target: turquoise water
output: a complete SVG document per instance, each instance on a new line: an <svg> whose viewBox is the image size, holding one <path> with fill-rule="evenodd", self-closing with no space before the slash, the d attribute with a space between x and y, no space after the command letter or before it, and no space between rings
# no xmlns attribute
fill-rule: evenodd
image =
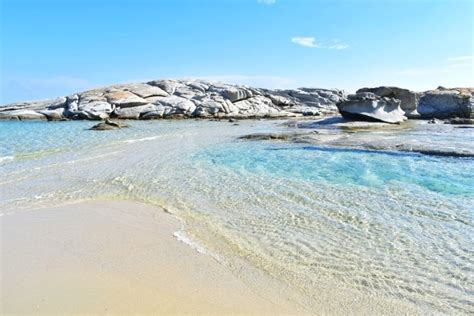
<svg viewBox="0 0 474 316"><path fill-rule="evenodd" d="M388 185L419 186L444 195L464 195L469 196L474 194L474 160L470 158L447 158L427 156L419 154L360 150L311 146L292 145L288 146L263 143L249 142L209 149L204 155L218 165L223 165L238 170L247 170L261 175L266 173L283 178L293 178L308 181L363 186L379 188Z"/></svg>
<svg viewBox="0 0 474 316"><path fill-rule="evenodd" d="M243 259L289 285L316 299L323 293L333 293L334 300L343 297L341 290L355 291L354 297L380 297L413 304L423 313L474 313L474 247L472 241L474 234L474 159L439 157L412 154L311 146L281 142L253 142L236 140L240 135L257 132L285 130L278 121L240 122L238 126L225 122L172 121L132 122L132 128L109 132L97 132L87 130L94 122L0 122L0 156L11 158L0 161L0 208L5 214L35 207L93 198L117 198L143 201L163 207L186 221L186 233L212 252L225 257L230 266L235 267L233 257ZM452 142L455 131L444 127L442 131L416 132L435 142ZM472 134L456 137L456 147L470 141ZM401 140L412 135L399 134Z"/></svg>

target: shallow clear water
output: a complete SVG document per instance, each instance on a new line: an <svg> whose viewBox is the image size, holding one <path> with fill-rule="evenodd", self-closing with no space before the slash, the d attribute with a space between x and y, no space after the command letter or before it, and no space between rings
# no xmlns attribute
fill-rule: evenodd
<svg viewBox="0 0 474 316"><path fill-rule="evenodd" d="M0 208L5 213L67 201L95 198L124 198L144 201L164 207L187 221L188 234L216 253L244 258L256 266L311 296L327 288L351 289L360 293L414 303L423 312L454 313L474 313L474 247L472 241L474 234L474 159L433 157L421 155L320 147L278 142L249 142L236 140L238 136L248 133L285 129L276 122L240 122L238 126L225 122L189 121L176 121L133 122L130 129L108 132L87 131L93 122L10 122L0 123L0 157L11 157L0 161ZM434 141L452 141L452 132L422 134ZM472 134L457 138L457 146L470 141Z"/></svg>

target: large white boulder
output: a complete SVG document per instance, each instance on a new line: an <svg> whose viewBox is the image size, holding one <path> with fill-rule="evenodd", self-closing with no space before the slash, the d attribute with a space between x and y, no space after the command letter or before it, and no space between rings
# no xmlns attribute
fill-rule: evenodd
<svg viewBox="0 0 474 316"><path fill-rule="evenodd" d="M455 89L447 89L439 88L439 89L426 92L422 96L418 105L418 111L422 118L438 118L440 119L456 117L466 118L470 118L474 117L474 89L463 88Z"/></svg>
<svg viewBox="0 0 474 316"><path fill-rule="evenodd" d="M401 101L397 99L382 97L380 97L372 93L366 92L362 92L353 95L349 95L347 99L337 104L340 114L347 119L357 120L380 121L388 123L400 123L407 119L404 112L400 107Z"/></svg>

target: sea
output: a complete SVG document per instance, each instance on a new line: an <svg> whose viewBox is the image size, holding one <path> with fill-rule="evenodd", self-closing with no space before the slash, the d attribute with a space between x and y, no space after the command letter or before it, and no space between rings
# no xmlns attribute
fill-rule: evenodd
<svg viewBox="0 0 474 316"><path fill-rule="evenodd" d="M239 274L239 262L245 262L296 291L316 300L325 292L340 290L358 297L378 297L411 305L421 314L474 314L474 158L443 157L393 151L380 151L280 141L251 141L238 138L245 134L288 131L289 127L283 120L214 121L184 120L130 121L130 128L108 131L88 130L96 122L84 121L48 122L24 121L0 122L0 216L9 216L17 212L40 211L43 207L90 200L128 200L148 203L179 218L183 223L183 229L175 234L178 239L222 262ZM420 137L434 142L447 142L460 147L474 144L474 130L443 126L424 133L400 133L395 137Z"/></svg>

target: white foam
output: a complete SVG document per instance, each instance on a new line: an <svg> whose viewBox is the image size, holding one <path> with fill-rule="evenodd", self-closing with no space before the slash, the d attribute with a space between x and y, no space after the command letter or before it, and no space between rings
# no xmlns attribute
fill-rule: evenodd
<svg viewBox="0 0 474 316"><path fill-rule="evenodd" d="M186 232L184 230L174 231L173 235L177 240L186 244L200 253L209 255L209 254L204 247L187 236Z"/></svg>
<svg viewBox="0 0 474 316"><path fill-rule="evenodd" d="M15 158L12 156L2 156L4 157L0 157L0 163L4 162L5 161L13 160Z"/></svg>
<svg viewBox="0 0 474 316"><path fill-rule="evenodd" d="M147 137L141 138L128 140L122 141L125 143L131 143L147 141L154 140L163 137L163 135L158 135L156 136Z"/></svg>

